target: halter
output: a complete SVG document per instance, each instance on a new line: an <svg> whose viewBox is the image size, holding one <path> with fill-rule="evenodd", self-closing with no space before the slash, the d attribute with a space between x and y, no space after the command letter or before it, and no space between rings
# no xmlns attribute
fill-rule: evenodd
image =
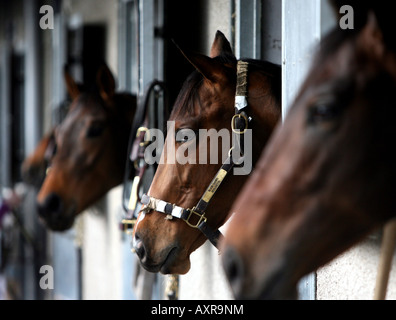
<svg viewBox="0 0 396 320"><path fill-rule="evenodd" d="M232 131L236 138L237 143L229 150L228 157L219 170L194 208L183 208L174 204L144 194L141 199L141 203L146 206L141 210L146 213L153 210L166 214L166 219L171 220L174 218L180 219L187 223L187 225L195 229L199 229L216 248L218 248L218 242L223 236L218 229L214 230L208 225L205 215L205 211L209 203L221 184L234 166L238 166L243 163L244 147L244 143L243 136L247 130L251 118L247 115L245 110L248 105L247 100L247 84L248 62L238 61L237 68L237 81L235 101L235 114L231 121L231 125ZM241 157L235 161L232 156L233 150L236 151L238 150Z"/></svg>

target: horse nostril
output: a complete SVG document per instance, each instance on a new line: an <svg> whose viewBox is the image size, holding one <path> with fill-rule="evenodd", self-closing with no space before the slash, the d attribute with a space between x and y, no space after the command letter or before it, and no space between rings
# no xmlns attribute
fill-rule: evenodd
<svg viewBox="0 0 396 320"><path fill-rule="evenodd" d="M137 234L135 234L133 244L133 248L135 252L141 261L142 260L143 260L146 254L146 251L143 242Z"/></svg>
<svg viewBox="0 0 396 320"><path fill-rule="evenodd" d="M232 247L227 247L223 255L222 259L224 270L235 296L238 296L242 288L243 279L244 275L244 264L242 259L238 252Z"/></svg>
<svg viewBox="0 0 396 320"><path fill-rule="evenodd" d="M42 218L46 218L52 214L54 213L58 213L60 211L61 205L61 199L57 194L53 193L50 193L45 199L42 203L37 203L38 212L39 214Z"/></svg>

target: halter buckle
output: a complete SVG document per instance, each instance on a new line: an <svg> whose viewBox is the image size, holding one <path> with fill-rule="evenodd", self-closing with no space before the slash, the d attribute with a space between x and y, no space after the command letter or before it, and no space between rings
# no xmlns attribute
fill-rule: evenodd
<svg viewBox="0 0 396 320"><path fill-rule="evenodd" d="M139 137L140 133L144 132L145 134L149 134L150 132L148 128L144 127L140 127L137 129L136 138ZM143 141L138 144L142 147L144 147L148 145L150 141L150 136L149 139L144 139L143 137Z"/></svg>
<svg viewBox="0 0 396 320"><path fill-rule="evenodd" d="M231 126L232 130L235 134L239 134L241 135L245 133L247 131L249 122L248 118L243 114L239 113L241 114L235 114L232 119L231 122ZM235 121L237 118L241 118L245 121L245 125L243 130L242 131L238 129L235 128Z"/></svg>
<svg viewBox="0 0 396 320"><path fill-rule="evenodd" d="M191 227L194 228L198 228L202 221L206 222L207 220L208 219L204 216L205 214L206 213L201 214L195 211L196 207L191 208L193 209L188 209L189 213L188 218L183 220ZM199 218L198 222L195 224L190 223L189 221L193 214L197 215Z"/></svg>
<svg viewBox="0 0 396 320"><path fill-rule="evenodd" d="M132 235L132 232L134 227L136 223L136 219L122 219L121 223L123 231L124 232L127 234Z"/></svg>

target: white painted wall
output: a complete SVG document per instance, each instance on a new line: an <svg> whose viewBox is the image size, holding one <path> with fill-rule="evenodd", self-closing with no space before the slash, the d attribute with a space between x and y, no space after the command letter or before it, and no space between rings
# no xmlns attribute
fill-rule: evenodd
<svg viewBox="0 0 396 320"><path fill-rule="evenodd" d="M228 300L233 299L233 297L222 267L218 250L208 241L203 245L191 254L191 270L185 275L180 276L179 298L182 300ZM223 233L225 228L220 228Z"/></svg>
<svg viewBox="0 0 396 320"><path fill-rule="evenodd" d="M202 35L203 39L206 39L204 43L204 49L203 53L209 54L210 49L215 36L216 31L219 30L224 33L228 40L231 41L231 0L215 0L217 1L204 0L203 3L204 3L203 10L205 13L205 17L206 21L202 26Z"/></svg>
<svg viewBox="0 0 396 320"><path fill-rule="evenodd" d="M317 272L317 300L372 300L374 296L374 291L376 280L381 244L381 232L379 231L374 233L366 239L321 268ZM396 255L394 255L392 265L388 286L386 299L391 300L396 300Z"/></svg>
<svg viewBox="0 0 396 320"><path fill-rule="evenodd" d="M83 253L83 299L95 300L98 299L123 299L122 290L123 273L122 270L122 248L121 233L118 227L120 221L122 185L111 190L104 199L84 213L82 221L83 239L82 243Z"/></svg>

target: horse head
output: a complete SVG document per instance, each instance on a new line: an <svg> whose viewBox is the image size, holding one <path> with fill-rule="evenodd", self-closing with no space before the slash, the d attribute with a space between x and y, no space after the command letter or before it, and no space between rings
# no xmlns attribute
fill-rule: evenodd
<svg viewBox="0 0 396 320"><path fill-rule="evenodd" d="M222 247L224 268L237 298L258 298L275 299L296 297L296 285L303 276L314 271L356 243L396 214L394 195L396 188L396 158L391 146L396 135L394 120L396 116L396 51L390 49L379 22L384 17L373 10L367 10L363 24L354 30L336 29L322 41L320 50L304 83L282 126L275 132L254 172L230 210L233 215Z"/></svg>
<svg viewBox="0 0 396 320"><path fill-rule="evenodd" d="M56 146L44 181L37 197L37 204L39 214L49 228L58 231L66 230L71 227L76 216L103 196L109 190L122 182L130 129L136 107L136 98L128 93L115 93L115 79L107 66L103 66L98 70L95 90L82 92L69 74L65 71L65 79L68 91L72 101L66 117L56 128L54 134Z"/></svg>
<svg viewBox="0 0 396 320"><path fill-rule="evenodd" d="M212 143L212 138L217 142L231 141L231 121L235 112L234 105L237 77L237 60L232 52L229 42L222 33L218 31L211 48L210 56L192 53L182 53L196 69L185 81L175 103L168 123L172 124L173 128L169 127L159 165L148 193L150 199L160 199L174 207L190 208L191 216L195 215L193 208L202 196L221 166L230 149L230 144ZM148 270L153 272L185 274L190 268L189 255L204 243L207 239L196 227L202 218L192 217L189 223L153 209L143 208L134 230L134 246L143 266ZM253 120L249 125L253 132L252 145L252 162L256 162L280 115L280 67L273 64L249 60L248 91L249 114ZM204 213L207 224L213 229L219 228L226 220L228 211L235 197L246 179L244 175L229 175L211 198L210 203Z"/></svg>

